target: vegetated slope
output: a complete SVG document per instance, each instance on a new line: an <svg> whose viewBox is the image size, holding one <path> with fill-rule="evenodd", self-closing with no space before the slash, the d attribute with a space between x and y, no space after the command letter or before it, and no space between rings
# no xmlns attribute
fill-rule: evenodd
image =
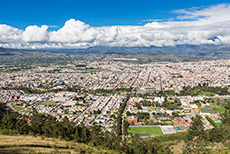
<svg viewBox="0 0 230 154"><path fill-rule="evenodd" d="M88 154L92 153L101 154L105 153L110 154L115 154L115 152L102 149L101 147L91 147L85 144L68 141L61 140L52 138L47 138L25 135L27 136L21 135L16 135L12 136L8 135L0 135L0 153L3 154L7 154L18 153L16 154L23 153L84 153Z"/></svg>

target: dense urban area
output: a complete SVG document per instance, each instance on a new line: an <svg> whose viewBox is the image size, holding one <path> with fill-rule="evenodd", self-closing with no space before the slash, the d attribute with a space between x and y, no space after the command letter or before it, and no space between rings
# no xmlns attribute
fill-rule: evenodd
<svg viewBox="0 0 230 154"><path fill-rule="evenodd" d="M181 61L170 62L166 61L151 62L147 61L145 62L133 57L109 57L101 54L97 56L89 54L88 60L74 57L69 61L42 63L39 64L35 63L28 66L20 65L20 60L15 64L7 63L7 58L0 66L0 103L4 104L9 113L2 117L2 131L9 134L14 132L7 131L4 129L17 130L19 134L38 134L50 137L60 137L66 139L89 144L93 146L103 146L109 150L115 150L116 152L135 153L153 153L177 153L176 149L193 152L201 151L206 152L226 152L230 149L229 142L229 134L230 120L229 115L230 93L229 89L230 83L230 60L215 60ZM69 134L63 134L55 131L55 127L60 127ZM172 141L173 139L178 141L173 143L162 141L163 140ZM194 141L200 141L193 144L191 138L195 136ZM52 122L58 123L53 127ZM148 143L154 143L147 147ZM94 60L96 56L99 60ZM199 129L196 125L200 125Z"/></svg>

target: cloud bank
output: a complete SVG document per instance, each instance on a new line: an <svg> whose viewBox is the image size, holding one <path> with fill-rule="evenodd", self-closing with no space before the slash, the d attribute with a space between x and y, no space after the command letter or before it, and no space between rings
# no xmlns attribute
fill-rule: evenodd
<svg viewBox="0 0 230 154"><path fill-rule="evenodd" d="M230 45L230 4L218 4L220 5L215 5L204 8L194 8L177 10L171 11L178 16L173 20L159 22L154 19L149 19L150 22L142 26L121 26L99 27L93 27L81 21L73 19L66 21L63 27L56 31L48 31L49 26L43 24L41 27L34 25L28 26L24 31L7 25L0 25L0 46L8 48L25 48L29 49L46 48L83 48L95 46L125 46L129 47L142 46L148 47L149 46L171 46L187 44L193 45L210 44L218 45L222 44L226 44Z"/></svg>

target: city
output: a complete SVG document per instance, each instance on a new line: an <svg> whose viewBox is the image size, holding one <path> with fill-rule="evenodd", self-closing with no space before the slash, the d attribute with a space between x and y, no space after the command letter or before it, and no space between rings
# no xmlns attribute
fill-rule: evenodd
<svg viewBox="0 0 230 154"><path fill-rule="evenodd" d="M65 66L61 65L42 67L40 66L26 70L0 74L0 83L1 89L0 96L0 100L6 103L12 110L17 111L21 114L30 115L34 109L41 113L52 114L57 120L61 120L66 116L70 120L79 124L83 122L86 126L90 126L95 122L103 126L106 130L111 131L116 119L119 108L125 101L126 96L131 93L131 95L123 112L123 118L128 120L132 127L153 124L169 126L173 128L170 133L186 130L191 124L191 118L198 114L204 117L206 130L214 127L205 117L208 116L216 123L221 122L218 113L224 110L224 100L228 102L230 97L229 91L224 88L229 86L230 71L229 73L230 60L201 61L199 62L183 62L175 63L165 62L145 64L138 64L126 63L122 61L104 61L84 62L74 62ZM217 87L223 88L223 92L216 93L208 91L202 91L191 93L188 95L181 93L187 87L193 88L198 86ZM215 102L221 102L218 106Z"/></svg>
<svg viewBox="0 0 230 154"><path fill-rule="evenodd" d="M0 154L22 154L26 153L47 154L172 154L230 154L230 148L230 19L230 2L225 0L193 1L177 0L173 1L167 0L156 1L152 0L133 1L111 0L41 0L37 1L17 0L1 1L0 18Z"/></svg>

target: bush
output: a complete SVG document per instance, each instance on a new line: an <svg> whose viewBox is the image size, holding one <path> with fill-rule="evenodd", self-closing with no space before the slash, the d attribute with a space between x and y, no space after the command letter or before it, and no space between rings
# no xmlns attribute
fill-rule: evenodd
<svg viewBox="0 0 230 154"><path fill-rule="evenodd" d="M16 130L5 129L1 129L0 132L0 134L7 135L14 135L18 134Z"/></svg>

